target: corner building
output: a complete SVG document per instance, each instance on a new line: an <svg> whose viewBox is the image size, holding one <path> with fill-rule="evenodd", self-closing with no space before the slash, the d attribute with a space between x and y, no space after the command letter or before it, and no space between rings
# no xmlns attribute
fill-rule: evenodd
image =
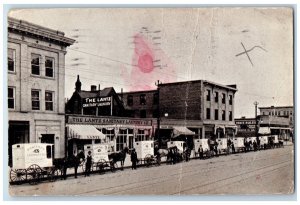
<svg viewBox="0 0 300 205"><path fill-rule="evenodd" d="M24 21L12 18L8 18L8 42L7 59L8 81L8 108L9 128L8 132L9 164L11 164L11 148L13 144L22 143L53 143L55 148L54 157L59 158L64 157L65 151L65 105L64 101L65 95L64 91L65 85L65 62L66 48L74 43L75 40L65 37L63 32L47 28Z"/></svg>

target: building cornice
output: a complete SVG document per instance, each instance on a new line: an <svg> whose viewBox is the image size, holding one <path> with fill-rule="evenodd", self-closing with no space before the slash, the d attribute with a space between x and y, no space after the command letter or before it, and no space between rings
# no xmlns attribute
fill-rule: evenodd
<svg viewBox="0 0 300 205"><path fill-rule="evenodd" d="M8 31L13 32L21 33L25 35L38 37L39 38L50 41L50 42L54 42L61 45L68 46L72 45L75 41L74 39L69 38L65 37L63 32L56 30L51 29L34 24L26 21L20 20L14 18L8 17Z"/></svg>

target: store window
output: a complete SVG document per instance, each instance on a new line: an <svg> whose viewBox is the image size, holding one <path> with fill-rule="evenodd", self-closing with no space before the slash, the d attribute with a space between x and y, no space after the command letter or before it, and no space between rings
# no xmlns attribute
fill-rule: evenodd
<svg viewBox="0 0 300 205"><path fill-rule="evenodd" d="M32 110L40 110L40 91L38 90L32 90L31 92L32 106Z"/></svg>
<svg viewBox="0 0 300 205"><path fill-rule="evenodd" d="M140 105L145 105L146 103L146 95L145 94L141 94L140 97Z"/></svg>
<svg viewBox="0 0 300 205"><path fill-rule="evenodd" d="M136 142L141 141L146 141L150 140L150 130L146 129L147 130L142 129L138 129L138 131L136 137Z"/></svg>
<svg viewBox="0 0 300 205"><path fill-rule="evenodd" d="M9 47L8 51L7 56L8 54L7 58L8 56L8 71L15 72L15 68L16 56L16 51L14 49L10 49Z"/></svg>
<svg viewBox="0 0 300 205"><path fill-rule="evenodd" d="M31 73L35 75L40 75L40 55L35 54L31 54Z"/></svg>
<svg viewBox="0 0 300 205"><path fill-rule="evenodd" d="M156 105L157 105L159 100L158 95L158 93L154 93L153 96L153 104Z"/></svg>
<svg viewBox="0 0 300 205"><path fill-rule="evenodd" d="M13 87L8 87L8 108L10 109L14 109L15 107L15 88Z"/></svg>
<svg viewBox="0 0 300 205"><path fill-rule="evenodd" d="M119 133L116 140L116 151L120 151L124 149L126 147L127 139L127 129L121 130L123 129L119 130Z"/></svg>
<svg viewBox="0 0 300 205"><path fill-rule="evenodd" d="M54 75L54 59L46 57L45 64L45 76L50 77L52 77L53 79Z"/></svg>
<svg viewBox="0 0 300 205"><path fill-rule="evenodd" d="M45 106L46 110L51 111L53 111L53 92L47 91L45 93Z"/></svg>

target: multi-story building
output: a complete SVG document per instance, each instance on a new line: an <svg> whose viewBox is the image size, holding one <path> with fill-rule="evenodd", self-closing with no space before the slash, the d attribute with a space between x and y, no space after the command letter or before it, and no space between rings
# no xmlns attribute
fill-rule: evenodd
<svg viewBox="0 0 300 205"><path fill-rule="evenodd" d="M260 115L264 115L275 116L284 117L289 119L289 123L291 128L294 128L294 107L292 106L280 106L274 107L276 106L272 106L268 107L259 107L260 111Z"/></svg>
<svg viewBox="0 0 300 205"><path fill-rule="evenodd" d="M46 143L53 143L55 147L55 158L59 158L64 157L65 151L65 107L64 103L65 69L65 62L66 48L74 43L73 39L65 37L63 32L47 28L24 21L12 18L8 18L8 47L7 54L8 60L7 64L8 76L8 90L9 132L8 136L9 148L9 163L11 160L11 145L18 143L35 143L39 142Z"/></svg>
<svg viewBox="0 0 300 205"><path fill-rule="evenodd" d="M175 83L159 84L158 88L159 90L159 113L161 129L161 134L165 134L162 129L166 129L179 126L182 131L186 130L186 128L193 131L199 138L208 138L212 139L226 137L232 137L236 131L236 127L234 121L234 95L237 90L235 85L223 85L204 80L195 80L197 81L179 82Z"/></svg>

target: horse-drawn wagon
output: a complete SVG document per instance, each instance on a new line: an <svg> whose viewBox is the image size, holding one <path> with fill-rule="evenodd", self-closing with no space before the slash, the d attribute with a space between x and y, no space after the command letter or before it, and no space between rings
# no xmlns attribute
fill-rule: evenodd
<svg viewBox="0 0 300 205"><path fill-rule="evenodd" d="M185 147L186 149L186 143L183 141L168 141L167 143L168 153L167 160L168 162L171 158L172 159L174 163L175 162L181 161L186 158Z"/></svg>
<svg viewBox="0 0 300 205"><path fill-rule="evenodd" d="M31 184L37 184L42 178L47 178L51 181L55 181L59 174L60 170L54 166L53 162L54 158L54 144L36 143L31 143L29 144L16 144L12 146L12 167L10 171L10 183L21 183L27 181Z"/></svg>
<svg viewBox="0 0 300 205"><path fill-rule="evenodd" d="M228 139L226 138L218 138L217 140L216 138L217 146L217 147L219 154L227 154L225 155L229 154L229 150L227 142L228 142Z"/></svg>
<svg viewBox="0 0 300 205"><path fill-rule="evenodd" d="M138 160L140 164L144 164L147 166L149 166L157 163L157 159L154 156L154 142L152 141L139 141L134 143L134 147L136 151Z"/></svg>
<svg viewBox="0 0 300 205"><path fill-rule="evenodd" d="M235 151L236 152L245 151L244 138L242 137L236 137L238 138L233 138L233 140L232 140Z"/></svg>
<svg viewBox="0 0 300 205"><path fill-rule="evenodd" d="M109 161L108 152L108 145L106 144L88 144L84 146L84 149L85 159L88 154L89 150L91 152L92 158L92 164L91 168L92 172L94 170L101 172L99 173L103 173L106 168L110 169L112 172L115 169L114 164L110 159ZM83 172L85 169L85 163L83 163Z"/></svg>
<svg viewBox="0 0 300 205"><path fill-rule="evenodd" d="M210 151L209 142L208 144L208 139L194 139L194 143L195 153L197 153L199 156L199 151L200 145L202 146L203 150L203 156L206 156L204 157L209 158L211 156Z"/></svg>

